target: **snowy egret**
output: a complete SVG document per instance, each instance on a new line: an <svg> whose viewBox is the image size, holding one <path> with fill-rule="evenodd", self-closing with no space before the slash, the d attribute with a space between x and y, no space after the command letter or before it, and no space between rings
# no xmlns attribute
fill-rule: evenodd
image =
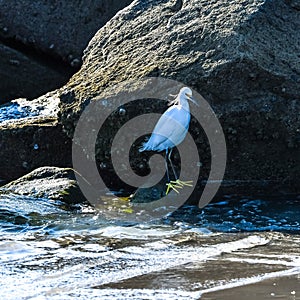
<svg viewBox="0 0 300 300"><path fill-rule="evenodd" d="M166 195L171 188L178 193L178 188L183 188L183 186L191 186L192 181L181 181L177 176L171 160L171 156L173 148L181 143L184 139L188 131L190 120L190 112L188 100L190 100L198 106L198 103L193 98L191 89L187 87L183 87L175 99L170 102L171 107L166 110L160 118L153 131L149 140L143 144L143 145L139 150L140 152L147 151L166 151L165 162L168 182L167 185ZM168 161L169 161L175 177L175 181L170 181L168 169Z"/></svg>

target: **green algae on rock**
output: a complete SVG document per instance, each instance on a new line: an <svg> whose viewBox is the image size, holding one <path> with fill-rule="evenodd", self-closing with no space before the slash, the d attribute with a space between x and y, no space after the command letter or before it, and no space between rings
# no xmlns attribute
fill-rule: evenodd
<svg viewBox="0 0 300 300"><path fill-rule="evenodd" d="M9 192L14 193L20 195L28 195L32 197L41 198L45 198L51 200L59 200L71 204L80 203L85 202L85 198L80 191L75 177L74 172L71 168L43 167L41 167L20 178L5 185L1 187L0 192Z"/></svg>

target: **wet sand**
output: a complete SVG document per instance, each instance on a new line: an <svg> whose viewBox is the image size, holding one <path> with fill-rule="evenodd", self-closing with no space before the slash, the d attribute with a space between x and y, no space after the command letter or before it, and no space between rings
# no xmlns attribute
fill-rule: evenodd
<svg viewBox="0 0 300 300"><path fill-rule="evenodd" d="M227 300L253 300L284 299L288 299L293 300L300 299L300 275L295 275L293 276L283 277L266 280L253 284L217 291L203 294L201 298L203 300L214 300L218 299Z"/></svg>

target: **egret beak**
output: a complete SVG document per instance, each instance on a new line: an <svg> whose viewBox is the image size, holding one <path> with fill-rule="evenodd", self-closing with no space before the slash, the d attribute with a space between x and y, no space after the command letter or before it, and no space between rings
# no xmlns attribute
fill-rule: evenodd
<svg viewBox="0 0 300 300"><path fill-rule="evenodd" d="M198 102L193 98L191 94L186 94L186 95L191 102L192 102L197 106L199 106Z"/></svg>

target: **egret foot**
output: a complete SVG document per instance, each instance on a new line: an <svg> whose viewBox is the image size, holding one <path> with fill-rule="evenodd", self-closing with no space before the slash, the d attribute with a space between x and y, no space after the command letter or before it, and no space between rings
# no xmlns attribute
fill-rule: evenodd
<svg viewBox="0 0 300 300"><path fill-rule="evenodd" d="M177 193L179 194L179 190L178 192L177 188L182 188L182 186L177 185L175 181L171 181L165 185L167 185L166 195L168 194L171 189L172 189Z"/></svg>
<svg viewBox="0 0 300 300"><path fill-rule="evenodd" d="M193 184L193 181L182 181L178 179L175 181L176 184L182 188L182 187L187 186L193 187L191 186L193 186L192 182Z"/></svg>
<svg viewBox="0 0 300 300"><path fill-rule="evenodd" d="M169 192L171 188L172 189L177 193L179 194L179 193L178 189L182 189L184 186L188 186L192 187L193 185L192 186L193 181L182 181L178 179L175 181L171 181L165 185L167 185L166 196Z"/></svg>

